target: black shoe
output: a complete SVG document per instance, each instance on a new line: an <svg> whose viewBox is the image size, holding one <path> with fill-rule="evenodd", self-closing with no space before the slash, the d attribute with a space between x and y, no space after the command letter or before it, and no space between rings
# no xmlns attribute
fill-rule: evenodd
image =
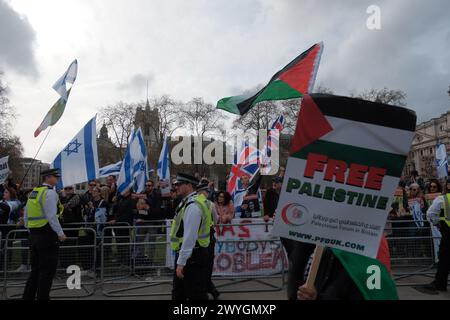
<svg viewBox="0 0 450 320"><path fill-rule="evenodd" d="M214 290L211 292L210 292L213 297L214 300L218 300L219 296L220 296L220 292L216 289Z"/></svg>
<svg viewBox="0 0 450 320"><path fill-rule="evenodd" d="M439 291L444 292L448 291L447 290L446 288L441 288L436 286L434 282L431 283L420 287L415 287L416 290L422 293L433 295L435 295L439 294Z"/></svg>

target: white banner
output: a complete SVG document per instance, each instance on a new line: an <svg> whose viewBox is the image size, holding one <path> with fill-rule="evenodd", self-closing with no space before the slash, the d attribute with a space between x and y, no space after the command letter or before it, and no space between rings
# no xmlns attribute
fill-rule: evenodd
<svg viewBox="0 0 450 320"><path fill-rule="evenodd" d="M264 222L264 219L233 219L231 225L224 225L216 228L215 236L217 240L215 248L214 276L240 276L263 275L270 275L277 274L288 268L287 258L279 238L272 234L272 225ZM168 245L166 256L166 266L173 269L174 265L175 254ZM170 221L167 219L167 241L170 241Z"/></svg>
<svg viewBox="0 0 450 320"><path fill-rule="evenodd" d="M9 175L9 167L8 162L9 156L5 156L7 157L0 158L0 184L4 183L7 179Z"/></svg>

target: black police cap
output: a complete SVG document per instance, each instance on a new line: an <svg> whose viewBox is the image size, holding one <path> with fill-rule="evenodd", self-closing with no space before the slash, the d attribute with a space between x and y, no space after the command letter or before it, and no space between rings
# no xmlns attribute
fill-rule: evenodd
<svg viewBox="0 0 450 320"><path fill-rule="evenodd" d="M56 168L54 169L50 169L42 171L41 172L40 174L42 177L51 176L61 177L60 170L61 169Z"/></svg>
<svg viewBox="0 0 450 320"><path fill-rule="evenodd" d="M199 184L199 180L193 176L192 176L188 174L179 173L178 175L177 173L176 181L173 183L176 184L189 183L195 185L193 186L197 186Z"/></svg>

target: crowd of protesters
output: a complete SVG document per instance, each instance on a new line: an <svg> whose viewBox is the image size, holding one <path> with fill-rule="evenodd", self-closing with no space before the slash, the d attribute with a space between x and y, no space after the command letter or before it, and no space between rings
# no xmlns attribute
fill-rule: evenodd
<svg viewBox="0 0 450 320"><path fill-rule="evenodd" d="M155 240L158 235L165 236L162 227L166 219L172 219L181 200L174 187L168 193L163 195L160 183L150 180L146 182L144 191L140 194L134 193L131 188L119 194L115 175L111 175L103 182L96 180L89 181L86 192L77 193L74 186L68 186L59 191L60 201L64 208L60 220L68 238L66 245L73 245L74 249L66 251L65 258L60 259L63 268L73 264L75 257L84 257L78 261L86 274L93 272L93 250L88 248L77 248L76 244L92 246L100 238L111 243L113 236L118 247L115 263L127 266L132 259L143 265L156 265L153 259L155 247L145 245L137 246L131 251L130 246L124 244L130 243L131 229L123 226L136 226L135 241L144 243ZM429 236L429 223L426 216L427 210L435 198L443 193L443 183L437 179L425 179L413 171L410 177L401 177L393 202L385 232L387 236L401 236L422 237ZM236 209L231 194L224 190L217 190L213 182L204 177L201 182L208 185L205 196L214 203L214 219L216 224L229 224L236 218L262 218L266 221L272 220L275 215L284 175L284 167L272 180L272 186L261 189L259 181L255 188L245 176L241 177L243 189L247 190L244 195L241 207ZM3 250L7 233L12 230L24 229L23 210L27 200L27 194L32 190L23 190L9 179L5 184L0 185L0 230L2 238L1 245ZM304 270L314 246L300 243L282 238L283 245L288 253L289 265L289 276L288 295L290 299L297 299L297 289L304 281ZM27 251L22 250L20 265L16 272L29 272ZM27 233L23 231L15 236L15 241L19 240L26 246ZM105 260L113 259L111 246L105 246ZM95 233L79 230L82 225L88 225L95 229ZM304 292L298 296L307 297ZM114 228L104 228L108 226L117 226ZM260 216L254 215L255 210Z"/></svg>

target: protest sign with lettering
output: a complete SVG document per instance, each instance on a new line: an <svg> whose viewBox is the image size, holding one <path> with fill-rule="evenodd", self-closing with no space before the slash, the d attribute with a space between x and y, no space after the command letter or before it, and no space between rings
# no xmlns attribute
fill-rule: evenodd
<svg viewBox="0 0 450 320"><path fill-rule="evenodd" d="M216 231L215 235L216 239L214 269L213 275L222 276L270 275L279 273L283 270L287 269L287 259L279 238L272 235L272 224L265 223L263 219L233 219L231 224L216 226ZM173 269L175 255L169 245L166 254L166 266ZM170 227L167 227L167 234L170 235Z"/></svg>
<svg viewBox="0 0 450 320"><path fill-rule="evenodd" d="M7 157L0 158L0 184L4 183L7 179L9 175L9 169L8 162L9 156L5 156Z"/></svg>
<svg viewBox="0 0 450 320"><path fill-rule="evenodd" d="M279 202L273 231L276 235L296 240L339 249L371 257L376 256L393 195L399 181L414 134L416 123L416 116L413 111L403 108L356 99L320 94L314 94L303 98L291 149Z"/></svg>

